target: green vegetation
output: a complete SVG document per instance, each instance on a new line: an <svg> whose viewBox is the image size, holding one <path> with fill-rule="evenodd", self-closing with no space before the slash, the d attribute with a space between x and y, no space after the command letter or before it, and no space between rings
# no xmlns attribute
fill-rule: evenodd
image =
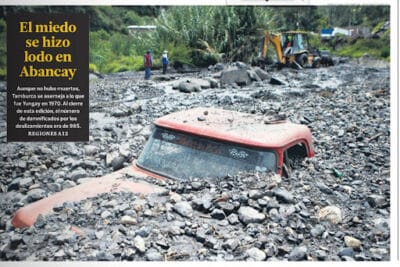
<svg viewBox="0 0 400 267"><path fill-rule="evenodd" d="M6 44L6 23L4 19L0 19L0 80L4 80L6 76L6 63L7 59Z"/></svg>
<svg viewBox="0 0 400 267"><path fill-rule="evenodd" d="M390 60L390 40L387 35L387 37L383 37L379 39L361 39L357 40L354 44L343 47L333 52L338 55L358 58L366 54L373 57L383 59L389 62Z"/></svg>
<svg viewBox="0 0 400 267"><path fill-rule="evenodd" d="M90 18L90 53L89 57L90 65L90 71L104 73L143 69L143 55L147 49L152 49L156 68L161 66L161 55L163 50L168 50L169 57L172 65L179 66L186 64L200 66L206 66L221 61L238 61L251 62L259 53L264 30L281 31L297 29L318 32L323 28L334 26L344 27L351 25L367 26L375 30L379 29L385 21L389 20L389 6L331 6L285 7L207 6L171 6L167 7L151 6L112 6L67 7L63 6L8 6L0 8L0 75L0 79L6 76L6 30L5 15L16 13L87 13ZM336 49L335 53L339 55L358 57L366 53L372 56L390 60L390 35L388 30L380 39L361 39ZM156 25L157 29L152 31L128 34L127 25ZM329 44L320 44L318 34L311 39L313 45L322 49L330 49Z"/></svg>

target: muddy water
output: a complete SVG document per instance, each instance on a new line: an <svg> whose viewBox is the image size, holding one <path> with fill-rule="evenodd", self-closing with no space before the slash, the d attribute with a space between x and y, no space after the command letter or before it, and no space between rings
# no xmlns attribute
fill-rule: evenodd
<svg viewBox="0 0 400 267"><path fill-rule="evenodd" d="M331 68L297 70L285 69L271 74L285 81L287 85L270 85L269 81L257 82L242 88L233 87L206 89L196 93L185 94L172 89L172 83L181 78L212 76L212 72L185 74L170 74L172 81L158 83L156 70L152 81L142 81L142 73L129 72L112 75L104 75L103 79L92 80L90 84L90 141L86 143L5 143L6 123L0 124L1 152L0 179L0 259L5 260L182 260L322 260L327 261L354 260L390 260L390 253L390 87L389 67L369 60L359 62L346 61ZM11 215L20 207L30 202L79 183L80 176L99 176L113 171L115 167L127 166L138 157L149 134L154 119L169 113L198 106L212 106L252 113L259 115L284 114L292 121L305 124L312 130L316 156L300 162L291 176L277 184L266 183L264 178L248 175L240 175L217 182L190 181L186 182L172 181L163 186L182 195L180 201L188 202L193 209L193 217L185 218L177 213L175 205L178 200L164 196L153 200L127 194L108 194L80 203L71 203L62 208L53 216L41 219L34 228L22 230L13 228L10 224ZM266 216L265 221L247 224L238 219L240 206L249 207ZM335 224L319 219L318 210L332 205L341 211L341 223ZM70 224L82 227L90 233L82 238L68 230ZM124 214L133 217L137 223L128 226L120 222ZM346 241L351 237L357 239L362 246L350 249ZM5 90L0 92L2 98L1 117L5 119ZM225 204L207 200L220 199L226 199ZM252 188L245 182L246 178L251 180Z"/></svg>

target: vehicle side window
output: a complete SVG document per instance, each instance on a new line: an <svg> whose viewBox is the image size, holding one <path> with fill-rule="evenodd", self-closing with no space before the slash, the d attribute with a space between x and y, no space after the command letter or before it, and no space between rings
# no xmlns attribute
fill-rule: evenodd
<svg viewBox="0 0 400 267"><path fill-rule="evenodd" d="M284 166L284 176L289 177L293 168L294 167L307 156L307 151L305 145L302 143L298 143L284 151L284 156L283 160Z"/></svg>
<svg viewBox="0 0 400 267"><path fill-rule="evenodd" d="M305 146L303 143L299 143L291 147L286 150L289 157L290 158L303 158L307 156L307 151Z"/></svg>

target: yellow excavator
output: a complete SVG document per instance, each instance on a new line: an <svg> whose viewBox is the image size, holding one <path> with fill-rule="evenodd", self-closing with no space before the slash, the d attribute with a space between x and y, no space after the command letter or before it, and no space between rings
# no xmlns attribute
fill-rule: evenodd
<svg viewBox="0 0 400 267"><path fill-rule="evenodd" d="M323 50L322 51L311 47L309 43L308 32L302 31L290 31L278 33L270 33L269 31L265 31L262 45L261 60L261 65L264 65L267 60L268 49L270 42L274 46L277 57L278 68L281 68L285 66L293 67L299 69L308 67L333 66L333 61L329 51Z"/></svg>

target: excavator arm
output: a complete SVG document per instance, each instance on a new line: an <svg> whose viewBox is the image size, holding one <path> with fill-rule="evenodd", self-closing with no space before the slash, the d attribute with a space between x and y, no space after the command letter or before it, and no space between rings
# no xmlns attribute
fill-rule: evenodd
<svg viewBox="0 0 400 267"><path fill-rule="evenodd" d="M262 57L265 59L267 57L268 51L268 47L270 42L272 43L274 47L276 52L277 58L279 64L285 64L286 62L286 60L283 54L283 50L280 39L280 35L272 33L270 33L267 31L265 31L264 34L264 38L262 52Z"/></svg>

